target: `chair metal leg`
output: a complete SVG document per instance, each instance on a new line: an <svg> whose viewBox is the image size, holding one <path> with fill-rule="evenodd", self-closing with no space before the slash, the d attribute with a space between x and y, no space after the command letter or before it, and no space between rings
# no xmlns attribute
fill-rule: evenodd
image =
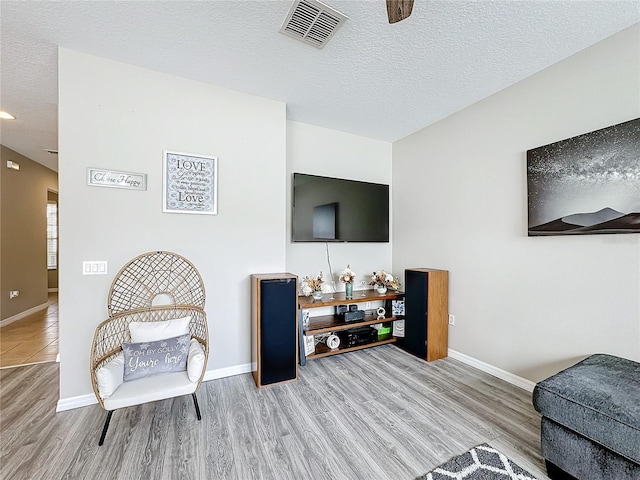
<svg viewBox="0 0 640 480"><path fill-rule="evenodd" d="M107 415L103 429L99 442L99 446L103 445L104 441L109 425L113 412L114 411L108 411Z"/></svg>
<svg viewBox="0 0 640 480"><path fill-rule="evenodd" d="M201 420L201 415L197 399L196 394L195 392L191 394L194 402L195 410L196 408L197 419L200 420Z"/></svg>

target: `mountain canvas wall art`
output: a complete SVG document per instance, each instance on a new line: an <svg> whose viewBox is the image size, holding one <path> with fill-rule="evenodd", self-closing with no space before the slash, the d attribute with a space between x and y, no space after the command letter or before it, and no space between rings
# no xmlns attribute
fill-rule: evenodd
<svg viewBox="0 0 640 480"><path fill-rule="evenodd" d="M527 151L528 221L528 236L632 233L640 233L640 118L539 147Z"/></svg>

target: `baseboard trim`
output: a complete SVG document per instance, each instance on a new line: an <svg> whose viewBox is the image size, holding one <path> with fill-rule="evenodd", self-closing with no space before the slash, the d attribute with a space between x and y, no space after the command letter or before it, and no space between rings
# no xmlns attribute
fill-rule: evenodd
<svg viewBox="0 0 640 480"><path fill-rule="evenodd" d="M35 313L41 310L48 308L49 304L47 302L31 308L12 316L0 321L0 327L2 327Z"/></svg>
<svg viewBox="0 0 640 480"><path fill-rule="evenodd" d="M228 377L251 372L251 364L249 363L213 370L208 370L203 377L203 381L207 381L222 378Z"/></svg>
<svg viewBox="0 0 640 480"><path fill-rule="evenodd" d="M535 386L535 383L506 371L498 368L474 358L451 349L447 350L449 356L466 364L503 380L527 391L532 392ZM60 412L91 405L98 403L94 393L61 399L57 402L56 412ZM208 381L216 379L228 377L251 372L251 363L211 370L206 371L202 381Z"/></svg>
<svg viewBox="0 0 640 480"><path fill-rule="evenodd" d="M98 403L94 393L61 399L57 403L56 412L60 412L77 408L93 405ZM251 372L251 363L211 370L207 370L202 381L206 381L228 377Z"/></svg>
<svg viewBox="0 0 640 480"><path fill-rule="evenodd" d="M466 364L505 381L529 392L533 392L535 385L535 383L511 373L454 350L448 348L448 354L449 356Z"/></svg>
<svg viewBox="0 0 640 480"><path fill-rule="evenodd" d="M56 408L56 412L60 412L73 409L91 405L98 403L95 394L92 393L58 400Z"/></svg>

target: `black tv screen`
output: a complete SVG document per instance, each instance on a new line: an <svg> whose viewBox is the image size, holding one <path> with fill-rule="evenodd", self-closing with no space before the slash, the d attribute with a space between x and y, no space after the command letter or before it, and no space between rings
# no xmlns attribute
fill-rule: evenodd
<svg viewBox="0 0 640 480"><path fill-rule="evenodd" d="M292 238L294 242L389 242L389 185L297 173L293 173L293 203Z"/></svg>

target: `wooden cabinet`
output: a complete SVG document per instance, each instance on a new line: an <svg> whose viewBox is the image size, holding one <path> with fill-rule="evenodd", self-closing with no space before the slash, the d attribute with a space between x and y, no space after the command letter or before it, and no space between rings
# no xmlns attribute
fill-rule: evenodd
<svg viewBox="0 0 640 480"><path fill-rule="evenodd" d="M252 372L255 382L258 387L297 379L298 353L297 294L298 290L297 276L289 273L276 273L274 274L256 274L251 276L252 290Z"/></svg>
<svg viewBox="0 0 640 480"><path fill-rule="evenodd" d="M365 319L348 322L345 322L343 317L335 314L315 316L310 316L308 328L303 329L303 334L307 336L341 332L341 331L393 321L403 318L388 315L391 308L387 308L387 316L383 319L379 319L375 310L366 311ZM384 295L378 293L374 290L356 291L353 292L353 298L347 299L344 292L332 294L325 294L321 300L315 300L311 297L302 296L298 298L299 307L301 311L307 309L315 309L323 307L335 307L339 305L350 305L357 304L359 310L365 310L365 302L384 301L390 301L396 299L400 299L405 295L390 290ZM314 354L305 357L307 361L333 355L396 342L395 338L391 338L351 347L340 346L336 349L330 349L322 343L318 343ZM301 362L304 366L304 350L300 351Z"/></svg>
<svg viewBox="0 0 640 480"><path fill-rule="evenodd" d="M397 342L397 346L425 360L430 361L446 357L448 353L448 271L444 270L421 268L405 269L405 337Z"/></svg>

